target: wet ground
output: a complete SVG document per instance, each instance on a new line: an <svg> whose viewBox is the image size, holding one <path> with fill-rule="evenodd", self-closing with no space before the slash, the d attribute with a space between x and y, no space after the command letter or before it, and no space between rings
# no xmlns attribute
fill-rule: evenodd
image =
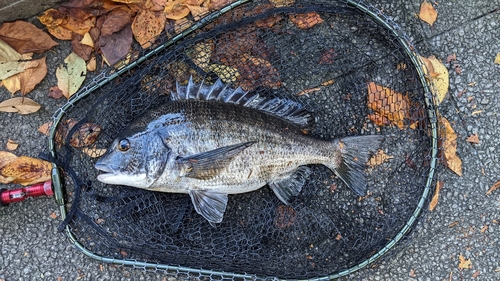
<svg viewBox="0 0 500 281"><path fill-rule="evenodd" d="M436 6L439 14L437 22L431 27L415 17L421 1L369 1L390 16L413 38L416 46L424 56L434 55L444 62L449 55L456 54L456 61L444 64L450 69L450 92L438 110L451 122L458 136L458 153L463 162L463 177L459 177L449 170L442 169L438 178L445 183L435 211L425 213L418 225L403 244L384 258L367 268L354 273L341 280L500 280L500 225L500 190L486 196L486 192L500 177L500 165L498 152L499 118L500 65L493 64L496 54L500 52L500 11L500 1L441 1ZM142 270L99 263L89 258L71 246L66 237L57 232L60 220L54 216L60 214L53 198L32 198L24 202L0 209L0 280L73 280L164 280L165 274L161 272L146 272ZM48 99L46 95L49 87L57 83L54 72L50 70L48 76L29 96L42 104L42 109L34 114L23 116L4 113L0 115L0 149L4 150L7 139L15 139L20 145L15 154L35 156L47 146L44 138L37 131L38 126L47 121L56 109L63 105L64 101ZM57 63L68 55L70 49L68 44L47 53L48 70L57 68ZM472 144L465 141L468 136L478 133L480 144ZM471 262L471 268L459 269L460 256ZM5 100L11 95L0 88L0 100ZM460 67L460 74L455 70Z"/></svg>

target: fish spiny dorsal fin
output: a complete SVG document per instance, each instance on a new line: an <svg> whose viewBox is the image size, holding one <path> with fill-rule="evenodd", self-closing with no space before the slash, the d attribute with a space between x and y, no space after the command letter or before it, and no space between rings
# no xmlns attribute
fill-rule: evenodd
<svg viewBox="0 0 500 281"><path fill-rule="evenodd" d="M296 125L303 129L308 130L314 126L314 118L310 112L305 109L302 105L294 101L282 98L272 98L262 97L255 92L244 91L241 87L235 89L230 87L219 78L216 82L211 85L207 85L204 81L198 84L194 83L192 77L190 77L186 86L182 86L177 80L176 86L177 92L171 92L171 97L172 101L183 100L213 100L226 103L236 104L261 111L279 117Z"/></svg>

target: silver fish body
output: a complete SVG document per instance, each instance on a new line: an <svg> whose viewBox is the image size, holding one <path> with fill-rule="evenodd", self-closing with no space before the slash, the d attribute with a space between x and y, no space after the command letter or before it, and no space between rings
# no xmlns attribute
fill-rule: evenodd
<svg viewBox="0 0 500 281"><path fill-rule="evenodd" d="M196 210L212 224L222 221L227 202L227 195L253 191L268 184L282 202L287 203L291 197L297 195L311 173L309 164L323 164L330 168L359 195L364 195L366 191L364 169L370 154L379 147L382 137L377 135L350 137L328 141L316 139L304 134L303 130L313 123L312 115L296 103L288 100L263 98L256 94L230 88L219 80L214 85L194 84L191 79L186 87L177 85L177 92L172 94L172 101L149 111L133 122L112 144L96 164L96 168L104 172L97 177L99 181L109 184L124 185L156 191L189 194Z"/></svg>

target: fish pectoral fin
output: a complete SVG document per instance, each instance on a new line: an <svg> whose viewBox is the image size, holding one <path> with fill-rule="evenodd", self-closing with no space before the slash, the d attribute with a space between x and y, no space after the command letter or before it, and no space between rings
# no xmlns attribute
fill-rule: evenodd
<svg viewBox="0 0 500 281"><path fill-rule="evenodd" d="M312 171L309 167L305 166L301 166L291 173L285 176L281 179L273 182L269 182L269 185L276 195L283 203L288 204L290 198L299 194L302 188L305 184Z"/></svg>
<svg viewBox="0 0 500 281"><path fill-rule="evenodd" d="M233 158L245 149L255 143L255 140L234 145L222 147L217 149L186 157L182 157L177 160L177 163L181 165L182 169L186 173L182 176L204 180L210 179L219 174L221 170L229 165Z"/></svg>
<svg viewBox="0 0 500 281"><path fill-rule="evenodd" d="M189 194L191 198L195 209L197 213L201 215L210 222L211 225L222 222L223 217L227 204L228 198L228 194L213 191L205 190L190 190Z"/></svg>

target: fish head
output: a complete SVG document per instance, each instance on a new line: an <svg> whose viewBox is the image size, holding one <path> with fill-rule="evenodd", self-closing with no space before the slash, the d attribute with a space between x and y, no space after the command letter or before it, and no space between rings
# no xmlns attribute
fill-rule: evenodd
<svg viewBox="0 0 500 281"><path fill-rule="evenodd" d="M97 179L101 182L114 185L123 185L147 189L160 177L164 170L171 150L165 142L165 136L156 131L142 133L137 133L133 135L122 135L115 139L104 155L95 163L95 168L104 173L98 175Z"/></svg>

